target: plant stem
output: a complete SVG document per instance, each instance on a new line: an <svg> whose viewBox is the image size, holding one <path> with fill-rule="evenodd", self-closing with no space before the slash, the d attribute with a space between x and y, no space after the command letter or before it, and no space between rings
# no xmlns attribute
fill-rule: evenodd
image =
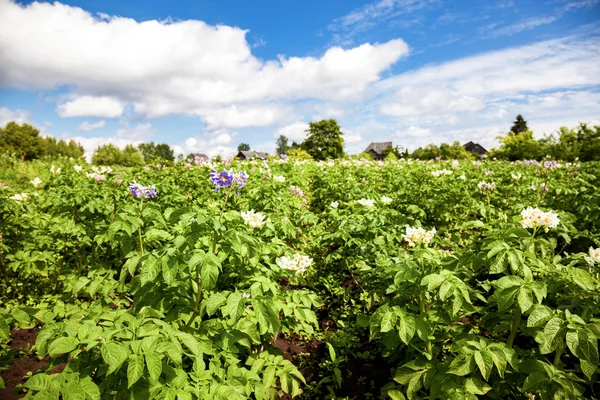
<svg viewBox="0 0 600 400"><path fill-rule="evenodd" d="M143 243L141 227L141 223L138 227L138 233L140 248L140 253L143 257L144 254ZM141 197L140 200L140 219L142 218L143 206L143 197Z"/></svg>
<svg viewBox="0 0 600 400"><path fill-rule="evenodd" d="M184 332L187 332L193 321L199 313L199 307L202 295L202 281L199 275L199 269L203 267L204 261L200 266L196 266L196 281L198 289L196 295L195 304L193 312L190 318L187 323L183 329Z"/></svg>
<svg viewBox="0 0 600 400"><path fill-rule="evenodd" d="M224 211L226 205L232 189L233 187L233 183L229 186L229 190L227 192L226 196L225 201L221 210L220 216L219 218L219 222L221 221Z"/></svg>
<svg viewBox="0 0 600 400"><path fill-rule="evenodd" d="M512 325L510 335L507 342L507 345L512 348L513 346L514 341L518 332L518 330L521 320L521 315L522 315L520 307L517 307L515 311Z"/></svg>
<svg viewBox="0 0 600 400"><path fill-rule="evenodd" d="M562 353L564 352L565 345L564 343L560 345L559 345L556 350L553 364L556 367L558 367Z"/></svg>

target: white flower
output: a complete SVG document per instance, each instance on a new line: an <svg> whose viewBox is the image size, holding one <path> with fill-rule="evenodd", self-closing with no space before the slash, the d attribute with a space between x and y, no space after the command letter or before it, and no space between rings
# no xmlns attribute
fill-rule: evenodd
<svg viewBox="0 0 600 400"><path fill-rule="evenodd" d="M515 173L511 174L511 176L513 180L517 180L517 181L521 179L522 175L521 173L513 174Z"/></svg>
<svg viewBox="0 0 600 400"><path fill-rule="evenodd" d="M9 197L9 199L19 201L27 200L29 197L30 196L26 193L19 193L21 194L16 194L12 196Z"/></svg>
<svg viewBox="0 0 600 400"><path fill-rule="evenodd" d="M457 170L460 169L460 164L458 160L453 160L452 163L452 168L457 169Z"/></svg>
<svg viewBox="0 0 600 400"><path fill-rule="evenodd" d="M464 174L459 177L461 180L466 180L466 176Z"/></svg>
<svg viewBox="0 0 600 400"><path fill-rule="evenodd" d="M241 212L241 215L245 222L245 223L253 228L257 228L261 227L264 223L265 216L259 213L254 212L254 210L251 210L247 212Z"/></svg>
<svg viewBox="0 0 600 400"><path fill-rule="evenodd" d="M382 196L381 201L382 203L387 204L391 203L392 201L392 199L386 196Z"/></svg>
<svg viewBox="0 0 600 400"><path fill-rule="evenodd" d="M360 198L362 199L358 200L358 203L364 206L369 207L369 208L374 206L374 200L370 199Z"/></svg>
<svg viewBox="0 0 600 400"><path fill-rule="evenodd" d="M485 176L493 176L493 171L489 170L485 171Z"/></svg>
<svg viewBox="0 0 600 400"><path fill-rule="evenodd" d="M585 259L588 263L590 266L594 266L596 264L600 264L600 248L593 249L591 246L589 249L589 257L586 256Z"/></svg>
<svg viewBox="0 0 600 400"><path fill-rule="evenodd" d="M339 204L337 201L332 202L330 203L330 207L334 208L338 208Z"/></svg>
<svg viewBox="0 0 600 400"><path fill-rule="evenodd" d="M34 187L38 187L42 182L42 180L38 177L35 178L31 181L30 182Z"/></svg>
<svg viewBox="0 0 600 400"><path fill-rule="evenodd" d="M522 227L526 229L536 229L543 226L545 232L552 228L555 228L559 225L560 221L557 214L550 211L548 212L544 212L537 208L528 207L521 212L522 219L521 223Z"/></svg>
<svg viewBox="0 0 600 400"><path fill-rule="evenodd" d="M312 264L313 260L312 258L298 254L293 255L295 256L289 257L284 256L277 260L277 265L281 268L290 270L297 273L301 273L305 272L308 267Z"/></svg>
<svg viewBox="0 0 600 400"><path fill-rule="evenodd" d="M278 176L274 176L273 179L275 181L281 183L285 182L286 178L284 176L276 175Z"/></svg>
<svg viewBox="0 0 600 400"><path fill-rule="evenodd" d="M53 166L52 164L50 171L51 173L56 175L60 174L61 170L61 168L55 168L54 164Z"/></svg>
<svg viewBox="0 0 600 400"><path fill-rule="evenodd" d="M293 195L299 198L301 198L304 196L304 192L299 188L292 185L291 187L290 185L290 190Z"/></svg>
<svg viewBox="0 0 600 400"><path fill-rule="evenodd" d="M431 172L431 173L434 177L438 177L442 175L451 175L453 171L445 169L440 169L442 170L436 170Z"/></svg>
<svg viewBox="0 0 600 400"><path fill-rule="evenodd" d="M242 295L243 298L249 298L251 297L250 293L246 292L245 291Z"/></svg>
<svg viewBox="0 0 600 400"><path fill-rule="evenodd" d="M492 192L496 187L496 186L495 182L491 182L489 183L485 181L482 181L478 183L478 189L483 192Z"/></svg>
<svg viewBox="0 0 600 400"><path fill-rule="evenodd" d="M436 232L436 230L434 227L432 230L428 231L422 228L418 228L407 226L406 232L407 233L403 235L403 239L408 243L410 247L414 247L414 246L422 243L427 245L430 243Z"/></svg>
<svg viewBox="0 0 600 400"><path fill-rule="evenodd" d="M81 172L83 168L82 166L76 165L73 167L76 172Z"/></svg>

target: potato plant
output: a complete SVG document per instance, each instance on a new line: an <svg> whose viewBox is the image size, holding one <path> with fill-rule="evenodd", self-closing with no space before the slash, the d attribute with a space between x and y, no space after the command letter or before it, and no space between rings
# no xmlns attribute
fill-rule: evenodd
<svg viewBox="0 0 600 400"><path fill-rule="evenodd" d="M20 357L33 356L48 361L48 366L32 373L15 389L31 399L376 399L598 399L598 340L600 336L600 163L563 164L558 162L447 162L339 160L326 162L271 160L192 166L183 164L114 169L76 166L65 160L43 179L21 178L0 188L0 374ZM11 344L16 331L39 328L35 341L19 353ZM60 364L60 373L47 373Z"/></svg>

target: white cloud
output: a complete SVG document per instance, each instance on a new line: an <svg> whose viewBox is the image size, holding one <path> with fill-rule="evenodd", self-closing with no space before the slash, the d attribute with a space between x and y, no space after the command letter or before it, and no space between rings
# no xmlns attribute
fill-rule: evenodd
<svg viewBox="0 0 600 400"><path fill-rule="evenodd" d="M15 110L12 110L6 107L0 107L0 127L4 127L7 123L13 121L19 124L23 124L24 123L29 122L30 114L28 111L19 109Z"/></svg>
<svg viewBox="0 0 600 400"><path fill-rule="evenodd" d="M92 131L98 129L104 128L106 124L104 120L102 120L95 123L89 123L88 121L84 121L77 129L77 131L85 131L83 132Z"/></svg>
<svg viewBox="0 0 600 400"><path fill-rule="evenodd" d="M115 118L120 116L123 112L124 108L120 101L110 97L102 96L98 97L90 96L83 96L77 98L74 100L58 105L56 111L62 117L94 117Z"/></svg>
<svg viewBox="0 0 600 400"><path fill-rule="evenodd" d="M415 126L410 126L409 128L403 129L398 130L395 134L395 136L402 138L403 137L423 137L428 136L431 134L431 130L426 128L423 128Z"/></svg>
<svg viewBox="0 0 600 400"><path fill-rule="evenodd" d="M93 15L83 9L58 3L33 3L24 5L4 0L0 2L0 48L11 57L0 57L0 84L14 88L53 88L65 85L73 90L68 96L75 99L57 107L60 116L90 116L113 118L121 115L124 107L132 105L135 112L151 118L169 115L199 115L214 129L221 127L262 126L279 121L279 114L273 114L272 102L295 99L352 99L361 96L368 85L380 79L379 75L408 53L408 46L400 39L378 44L367 43L350 49L330 48L321 57L285 57L264 61L254 56L243 29L223 25L211 26L199 20L175 21L138 21L117 16Z"/></svg>
<svg viewBox="0 0 600 400"><path fill-rule="evenodd" d="M512 24L500 27L497 27L497 24L493 24L483 29L484 36L488 38L493 38L503 36L510 36L526 31L531 30L543 25L551 24L560 18L560 16L549 16L545 17L534 17L525 19Z"/></svg>
<svg viewBox="0 0 600 400"><path fill-rule="evenodd" d="M116 131L116 137L130 140L135 141L142 141L150 139L150 137L156 133L156 130L152 127L151 123L137 123L134 127L130 127L126 125Z"/></svg>
<svg viewBox="0 0 600 400"><path fill-rule="evenodd" d="M309 127L308 123L302 122L296 122L291 124L290 124L280 128L275 132L274 137L278 137L281 135L285 136L291 141L302 142L306 137L306 131Z"/></svg>

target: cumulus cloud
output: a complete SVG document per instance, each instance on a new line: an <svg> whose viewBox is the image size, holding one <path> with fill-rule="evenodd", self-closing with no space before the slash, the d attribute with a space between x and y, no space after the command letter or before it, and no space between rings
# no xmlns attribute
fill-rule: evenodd
<svg viewBox="0 0 600 400"><path fill-rule="evenodd" d="M186 154L195 153L202 153L212 157L219 155L226 157L236 154L236 148L228 145L232 142L233 136L236 136L236 133L232 133L224 129L220 129L219 131L208 134L200 135L196 137L188 137L182 145L176 145L180 153Z"/></svg>
<svg viewBox="0 0 600 400"><path fill-rule="evenodd" d="M431 134L431 130L426 128L423 128L415 126L411 126L406 129L402 129L398 130L395 134L395 136L400 137L421 137L428 136Z"/></svg>
<svg viewBox="0 0 600 400"><path fill-rule="evenodd" d="M95 123L90 123L87 121L82 122L78 128L77 127L77 131L81 131L86 132L96 130L105 127L106 123L104 120L102 120Z"/></svg>
<svg viewBox="0 0 600 400"><path fill-rule="evenodd" d="M222 25L212 26L198 20L176 21L138 21L123 17L91 14L83 9L58 3L33 3L24 5L2 0L0 8L0 85L15 88L52 88L63 85L72 88L74 99L58 106L57 111L61 116L90 116L113 118L121 115L125 106L132 105L134 112L150 117L178 114L198 115L213 127L265 126L278 120L279 114L267 111L271 101L295 99L345 99L360 96L370 83L380 80L379 75L408 53L408 46L401 38L378 44L366 43L350 49L330 48L320 57L280 57L276 60L262 60L254 57L244 29Z"/></svg>
<svg viewBox="0 0 600 400"><path fill-rule="evenodd" d="M124 108L120 101L110 97L102 96L98 97L90 96L82 96L70 101L58 105L56 111L62 117L94 117L115 118L120 116L123 112Z"/></svg>
<svg viewBox="0 0 600 400"><path fill-rule="evenodd" d="M0 127L4 127L7 123L13 121L19 124L22 124L28 122L30 117L30 113L28 111L19 109L15 110L12 110L6 107L0 107Z"/></svg>
<svg viewBox="0 0 600 400"><path fill-rule="evenodd" d="M280 128L275 132L274 137L278 137L281 135L285 136L291 141L302 142L306 137L306 131L309 127L308 123L302 122L294 122L294 123L284 126Z"/></svg>

